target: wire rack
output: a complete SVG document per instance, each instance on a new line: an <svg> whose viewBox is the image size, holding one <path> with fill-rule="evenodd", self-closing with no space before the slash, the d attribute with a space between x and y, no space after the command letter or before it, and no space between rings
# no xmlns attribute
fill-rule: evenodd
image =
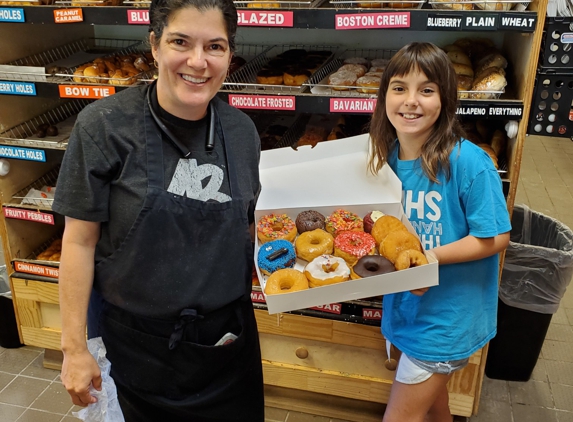
<svg viewBox="0 0 573 422"><path fill-rule="evenodd" d="M499 99L503 93L505 93L504 89L497 91L488 91L484 90L476 91L470 91L458 90L458 98L463 99L480 100Z"/></svg>
<svg viewBox="0 0 573 422"><path fill-rule="evenodd" d="M279 54L292 49L303 49L308 52L317 51L329 51L333 53L330 56L325 58L322 65L313 74L309 80L315 80L316 75L320 73L322 67L327 65L335 56L338 47L334 46L299 44L301 45L279 45L271 46L267 48L237 71L231 74L223 84L222 89L228 91L237 91L241 92L248 91L261 94L262 93L276 94L277 93L301 93L307 90L305 84L298 86L273 85L257 83L257 73L272 59Z"/></svg>
<svg viewBox="0 0 573 422"><path fill-rule="evenodd" d="M141 52L142 41L115 39L89 38L80 40L33 55L13 61L4 65L0 65L0 78L10 80L18 80L38 82L50 82L59 83L72 81L72 77L77 65L67 68L62 68L52 64L81 52L107 57L116 54L125 54Z"/></svg>
<svg viewBox="0 0 573 422"><path fill-rule="evenodd" d="M293 147L291 148L296 149L297 142L303 134L306 126L310 119L312 115L302 114L297 117L295 122L291 125L280 141L275 147L276 148Z"/></svg>
<svg viewBox="0 0 573 422"><path fill-rule="evenodd" d="M529 7L530 1L516 0L460 0L456 1L452 0L440 1L432 0L428 0L428 2L433 8L438 9L470 10L479 10L502 11L512 10L513 9L517 11L524 11Z"/></svg>
<svg viewBox="0 0 573 422"><path fill-rule="evenodd" d="M329 3L335 7L340 8L344 7L349 8L373 9L388 8L413 9L420 9L426 2L426 0L414 0L410 1L404 0L389 1L363 0L330 0Z"/></svg>
<svg viewBox="0 0 573 422"><path fill-rule="evenodd" d="M240 9L244 8L263 9L309 9L318 8L326 0L317 0L283 1L281 0L277 1L273 1L264 0L260 1L234 1L235 6Z"/></svg>
<svg viewBox="0 0 573 422"><path fill-rule="evenodd" d="M303 85L309 86L311 92L315 94L338 96L339 97L352 97L375 98L377 94L366 93L358 91L356 86L350 86L338 85L334 87L328 83L328 76L337 71L343 64L345 59L356 57L363 57L369 60L382 59L390 59L398 50L375 50L353 49L344 51L340 56L333 60L321 69L319 75L317 71L317 76Z"/></svg>
<svg viewBox="0 0 573 422"><path fill-rule="evenodd" d="M149 8L151 4L151 0L123 0L123 5L129 6L137 8Z"/></svg>
<svg viewBox="0 0 573 422"><path fill-rule="evenodd" d="M54 109L10 129L0 134L0 143L8 145L64 150L67 146L68 140L75 118L80 111L92 101L87 100L71 100ZM45 138L41 138L33 137L41 124L55 125L58 129L58 135Z"/></svg>
<svg viewBox="0 0 573 422"><path fill-rule="evenodd" d="M16 258L15 261L24 262L31 262L39 264L52 266L55 267L59 267L59 261L38 260L37 257L44 251L56 240L62 238L63 232L60 232L44 242L39 246L29 255L25 258Z"/></svg>
<svg viewBox="0 0 573 422"><path fill-rule="evenodd" d="M40 191L44 186L48 186L52 187L56 186L59 170L59 165L57 167L51 170L43 176L28 186L13 195L11 201L8 205L23 208L45 210L50 211L53 201L53 199L41 197L40 195L31 197L27 195L33 189Z"/></svg>

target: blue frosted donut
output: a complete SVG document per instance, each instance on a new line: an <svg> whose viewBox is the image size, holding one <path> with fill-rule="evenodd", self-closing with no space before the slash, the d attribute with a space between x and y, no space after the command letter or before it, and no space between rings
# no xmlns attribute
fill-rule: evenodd
<svg viewBox="0 0 573 422"><path fill-rule="evenodd" d="M296 256L294 247L291 242L284 240L276 240L265 243L261 246L258 253L258 265L263 274L269 275L280 269L288 268L292 268L296 261Z"/></svg>

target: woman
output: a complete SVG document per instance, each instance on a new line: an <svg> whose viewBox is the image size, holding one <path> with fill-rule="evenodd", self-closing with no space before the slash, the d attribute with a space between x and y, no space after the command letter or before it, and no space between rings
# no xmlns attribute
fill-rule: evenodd
<svg viewBox="0 0 573 422"><path fill-rule="evenodd" d="M253 123L241 112L214 98L226 75L235 45L237 13L231 0L161 0L151 8L150 44L159 70L158 80L150 86L131 88L87 106L78 116L61 169L53 210L66 216L60 272L60 306L62 317L63 382L75 405L85 406L96 400L89 393L90 385L101 388L100 370L86 348L85 333L87 323L88 337L103 337L126 421L264 421L262 370L256 323L250 297L251 271L253 255L251 228L255 204L260 188L258 170L260 142Z"/></svg>

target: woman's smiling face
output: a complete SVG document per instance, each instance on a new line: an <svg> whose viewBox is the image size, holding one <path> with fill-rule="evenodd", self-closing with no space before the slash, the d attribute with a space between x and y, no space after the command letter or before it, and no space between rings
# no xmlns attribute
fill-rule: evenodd
<svg viewBox="0 0 573 422"><path fill-rule="evenodd" d="M176 12L168 23L158 44L153 32L150 36L153 55L159 66L159 75L157 83L157 92L159 104L168 112L178 117L189 120L197 120L205 116L209 102L216 94L224 81L231 58L231 51L222 13L219 9L210 9L200 11L192 7L187 7Z"/></svg>

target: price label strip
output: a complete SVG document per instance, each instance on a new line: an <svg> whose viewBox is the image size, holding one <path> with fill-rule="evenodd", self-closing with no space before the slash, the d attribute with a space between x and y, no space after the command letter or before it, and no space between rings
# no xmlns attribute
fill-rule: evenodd
<svg viewBox="0 0 573 422"><path fill-rule="evenodd" d="M0 22L25 22L24 9L20 8L6 8L0 7Z"/></svg>
<svg viewBox="0 0 573 422"><path fill-rule="evenodd" d="M22 82L0 81L0 94L19 95L36 96L36 87L34 83Z"/></svg>

